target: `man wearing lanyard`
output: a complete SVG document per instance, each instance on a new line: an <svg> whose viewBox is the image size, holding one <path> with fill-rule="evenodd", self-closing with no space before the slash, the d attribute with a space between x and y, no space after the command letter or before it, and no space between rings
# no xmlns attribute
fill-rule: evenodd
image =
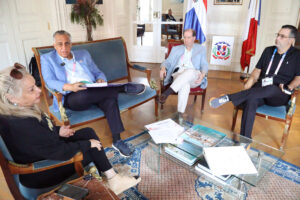
<svg viewBox="0 0 300 200"><path fill-rule="evenodd" d="M63 103L64 107L74 110L79 111L88 109L92 105L97 105L105 113L113 138L113 147L119 151L124 156L130 156L132 152L126 143L123 142L120 137L120 133L124 131L124 128L121 120L118 102L118 93L140 94L145 91L145 86L141 84L128 83L124 85L116 87L107 87L87 88L83 86L85 82L97 83L106 82L107 80L104 73L96 66L87 50L79 50L71 51L71 35L67 32L62 30L60 31L56 31L53 36L54 42L54 50L41 56L41 65L43 77L48 87L63 94ZM59 111L57 100L55 98L53 101L55 111Z"/></svg>
<svg viewBox="0 0 300 200"><path fill-rule="evenodd" d="M300 51L293 47L297 33L297 29L291 25L284 25L276 35L275 46L267 47L264 51L249 79L244 86L244 90L240 92L226 95L216 98L212 98L210 101L210 106L216 108L230 101L236 106L243 105L243 111L240 134L245 136L251 138L251 135L254 121L257 107L264 105L264 104L272 106L281 106L287 104L294 89L300 85Z"/></svg>
<svg viewBox="0 0 300 200"><path fill-rule="evenodd" d="M194 44L195 38L195 31L191 29L185 29L184 32L184 45L181 45L173 47L168 58L161 64L160 77L162 80L165 76L164 85L166 85L172 82L172 83L170 87L157 99L162 104L164 103L169 95L173 93L178 93L178 113L180 117L185 111L189 95L190 88L194 88L200 85L203 89L207 87L207 80L205 76L208 70L208 64L206 58L206 48L198 44ZM173 83L172 79L174 79Z"/></svg>

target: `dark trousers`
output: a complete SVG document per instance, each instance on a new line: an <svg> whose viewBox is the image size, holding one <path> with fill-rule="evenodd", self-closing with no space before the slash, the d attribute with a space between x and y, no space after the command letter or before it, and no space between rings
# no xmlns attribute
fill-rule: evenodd
<svg viewBox="0 0 300 200"><path fill-rule="evenodd" d="M31 174L20 175L20 180L22 184L28 187L35 188L43 188L55 185L62 182L75 173L74 164L70 164L64 166L37 173ZM108 160L105 153L103 147L101 151L95 148L90 148L89 150L83 153L83 159L82 163L84 167L85 166L92 162L94 163L100 173L108 170L112 168L112 166ZM76 131L74 135L68 138L64 139L67 142L75 142L81 140L85 140L94 139L99 140L99 139L93 129L89 128L84 128Z"/></svg>
<svg viewBox="0 0 300 200"><path fill-rule="evenodd" d="M244 90L240 92L228 95L233 104L237 106L241 105L243 107L243 111L241 123L241 129L240 134L247 137L251 138L251 135L255 118L257 108L262 105L279 106L286 105L290 98L290 96L282 92L279 86L272 85L264 87L260 87L260 83L256 83L253 87L247 90Z"/></svg>
<svg viewBox="0 0 300 200"><path fill-rule="evenodd" d="M100 152L97 148L92 148L88 150L89 151L83 153L83 159L82 164L85 166L89 164L90 162L94 162L94 163L97 168L99 172L103 172L108 170L112 168L112 167L106 156L104 149L102 147ZM93 139L98 140L100 141L98 137L92 128L84 128L77 131L76 131L74 135L70 137L65 139L67 143L68 142L74 142L82 140L88 140Z"/></svg>
<svg viewBox="0 0 300 200"><path fill-rule="evenodd" d="M80 111L88 109L91 105L97 105L104 113L108 122L111 131L113 135L118 134L124 131L124 129L120 114L118 103L118 93L124 92L124 86L117 87L112 87L88 88L88 89L76 92L72 92L65 96L64 105L65 107L76 111Z"/></svg>

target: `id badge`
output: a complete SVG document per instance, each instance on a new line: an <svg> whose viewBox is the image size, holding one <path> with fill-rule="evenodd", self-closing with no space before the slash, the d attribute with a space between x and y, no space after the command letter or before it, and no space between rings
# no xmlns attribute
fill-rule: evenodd
<svg viewBox="0 0 300 200"><path fill-rule="evenodd" d="M267 78L263 78L262 81L262 87L268 86L269 85L273 85L273 77L265 77Z"/></svg>

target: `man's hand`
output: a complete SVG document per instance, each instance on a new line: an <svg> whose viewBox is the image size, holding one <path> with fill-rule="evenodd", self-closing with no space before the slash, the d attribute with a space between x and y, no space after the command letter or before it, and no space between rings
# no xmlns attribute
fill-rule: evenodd
<svg viewBox="0 0 300 200"><path fill-rule="evenodd" d="M198 77L198 78L195 82L195 84L201 84L202 81L204 77L204 73L199 72Z"/></svg>
<svg viewBox="0 0 300 200"><path fill-rule="evenodd" d="M101 83L106 82L106 81L102 79L99 79L95 82L97 83Z"/></svg>
<svg viewBox="0 0 300 200"><path fill-rule="evenodd" d="M64 84L63 89L65 91L70 91L75 92L83 90L84 90L88 89L86 88L84 83L78 82L77 83L69 84Z"/></svg>
<svg viewBox="0 0 300 200"><path fill-rule="evenodd" d="M160 71L160 78L161 80L165 78L164 77L166 76L166 68L163 66Z"/></svg>
<svg viewBox="0 0 300 200"><path fill-rule="evenodd" d="M246 90L250 88L255 84L259 77L261 72L261 69L256 68L252 71L251 75L248 80L244 86L244 90Z"/></svg>
<svg viewBox="0 0 300 200"><path fill-rule="evenodd" d="M91 148L96 148L100 151L102 146L100 142L100 141L93 139L91 139L89 140L91 144Z"/></svg>
<svg viewBox="0 0 300 200"><path fill-rule="evenodd" d="M70 125L66 126L61 126L59 131L59 135L62 137L66 137L66 138L74 135L75 131L71 129L70 130Z"/></svg>
<svg viewBox="0 0 300 200"><path fill-rule="evenodd" d="M284 89L284 84L279 84L279 86L283 93L284 92L285 94ZM288 89L292 91L293 89L288 85L287 84Z"/></svg>
<svg viewBox="0 0 300 200"><path fill-rule="evenodd" d="M244 86L244 90L246 90L252 87L254 83L254 79L250 77Z"/></svg>

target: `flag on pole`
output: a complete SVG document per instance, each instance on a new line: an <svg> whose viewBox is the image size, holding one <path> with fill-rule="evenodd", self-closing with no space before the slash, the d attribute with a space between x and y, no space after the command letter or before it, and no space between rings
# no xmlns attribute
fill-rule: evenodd
<svg viewBox="0 0 300 200"><path fill-rule="evenodd" d="M256 47L257 31L257 27L259 24L260 20L261 4L261 0L250 0L250 1L248 9L248 15L244 32L243 37L242 52L240 62L242 70L245 70L245 68L250 66L250 60L253 55L255 55Z"/></svg>
<svg viewBox="0 0 300 200"><path fill-rule="evenodd" d="M196 39L200 41L200 44L206 41L206 31L207 27L206 20L207 4L207 0L188 0L187 6L187 10L185 15L184 30L187 29L194 29L196 33Z"/></svg>

